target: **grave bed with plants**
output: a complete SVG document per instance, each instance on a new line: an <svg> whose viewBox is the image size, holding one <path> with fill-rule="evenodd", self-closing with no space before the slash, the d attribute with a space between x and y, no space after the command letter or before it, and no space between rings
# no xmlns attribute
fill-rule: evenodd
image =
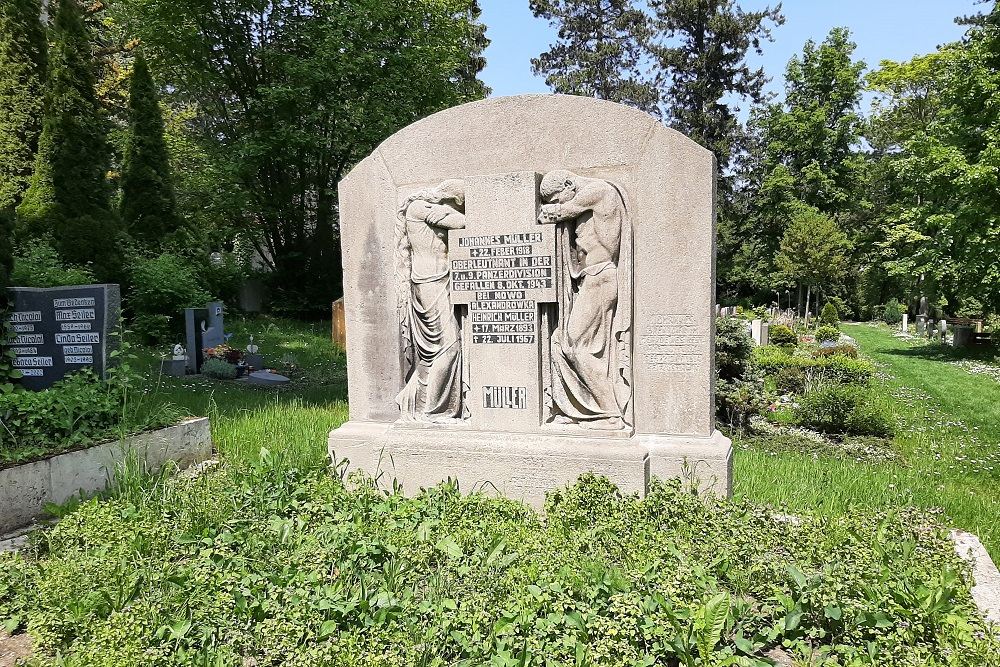
<svg viewBox="0 0 1000 667"><path fill-rule="evenodd" d="M852 513L834 519L805 516L798 522L775 520L772 508L754 503L710 500L659 483L647 498L623 497L605 480L585 475L576 485L550 494L543 516L517 502L478 494L464 496L446 484L410 499L377 491L369 484L349 485L319 466L265 452L255 459L233 460L199 477L124 478L111 501L85 503L47 532L35 534L27 551L0 556L0 615L8 632L30 634L38 663L68 665L768 665L777 654L813 665L1000 665L1000 643L979 617L970 596L967 571L933 517L916 512Z"/></svg>
<svg viewBox="0 0 1000 667"><path fill-rule="evenodd" d="M589 477L550 496L545 515L503 498L461 494L447 484L410 499L375 491L370 484L347 484L327 468L326 433L347 416L339 383L270 394L152 377L163 384L158 397L210 411L222 464L200 475L146 476L128 469L116 478L109 497L68 506L59 525L32 534L23 552L0 555L0 645L6 631L20 647L30 637L34 662L41 665L541 665L764 665L776 660L812 665L1000 665L1000 647L970 598L968 571L956 555L937 514L912 510L845 510L832 517L799 509L799 522L775 519L778 507L758 502L709 500L660 484L648 498L622 497L604 480ZM339 360L319 334L303 331L296 352L314 350L324 369Z"/></svg>
<svg viewBox="0 0 1000 667"><path fill-rule="evenodd" d="M7 391L0 392L0 469L6 468L89 447L97 443L120 439L178 423L185 415L182 410L167 402L146 401L141 378L126 361L109 371L107 379L100 379L90 368L75 372L43 391L32 392L17 389L15 385Z"/></svg>

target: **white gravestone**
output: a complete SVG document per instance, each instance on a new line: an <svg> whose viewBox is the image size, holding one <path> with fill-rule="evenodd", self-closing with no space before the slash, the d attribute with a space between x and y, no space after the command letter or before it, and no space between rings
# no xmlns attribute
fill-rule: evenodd
<svg viewBox="0 0 1000 667"><path fill-rule="evenodd" d="M751 324L751 335L755 343L759 346L764 346L769 344L769 324L760 319L754 319Z"/></svg>
<svg viewBox="0 0 1000 667"><path fill-rule="evenodd" d="M908 333L909 318L908 314L905 313L902 315L901 330L904 333Z"/></svg>
<svg viewBox="0 0 1000 667"><path fill-rule="evenodd" d="M732 448L714 425L714 242L715 164L712 154L645 114L617 104L573 96L520 96L475 102L434 114L391 136L340 183L350 420L330 434L330 456L371 474L386 488L395 478L407 493L454 477L464 490L487 487L540 506L547 490L570 483L585 471L606 475L625 492L646 492L651 476L682 477L718 494L730 494Z"/></svg>

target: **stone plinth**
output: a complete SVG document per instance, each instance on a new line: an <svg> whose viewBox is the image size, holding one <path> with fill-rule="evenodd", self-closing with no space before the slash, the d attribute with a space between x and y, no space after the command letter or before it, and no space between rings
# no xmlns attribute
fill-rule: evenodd
<svg viewBox="0 0 1000 667"><path fill-rule="evenodd" d="M350 422L331 433L329 447L333 463L347 462L343 469L348 475L358 469L373 477L380 488L391 490L395 481L408 495L449 479L459 480L462 491L493 491L541 508L547 491L570 484L586 472L604 475L624 493L646 494L651 477L678 478L702 491L725 496L731 495L732 451L729 441L717 432L712 438L689 438L654 435L627 438L542 431L535 433L486 432L458 429L439 431L435 429L379 423Z"/></svg>
<svg viewBox="0 0 1000 667"><path fill-rule="evenodd" d="M644 113L616 104L583 97L548 95L489 99L452 108L425 118L390 137L340 183L350 421L330 434L330 455L377 476L387 489L394 478L409 492L453 476L466 490L485 484L537 505L547 489L569 483L588 470L606 475L626 491L645 492L651 475L682 476L722 495L731 492L731 446L714 425L715 160L711 153Z"/></svg>

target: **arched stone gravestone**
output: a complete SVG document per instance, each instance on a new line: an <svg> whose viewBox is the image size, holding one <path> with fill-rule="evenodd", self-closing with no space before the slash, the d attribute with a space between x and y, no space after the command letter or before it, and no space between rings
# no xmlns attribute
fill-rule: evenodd
<svg viewBox="0 0 1000 667"><path fill-rule="evenodd" d="M384 142L339 184L351 420L330 434L330 456L379 477L384 486L396 479L408 493L453 477L467 490L486 485L539 506L546 490L569 483L586 471L606 475L624 491L646 492L651 476L682 477L718 494L731 493L731 445L714 427L715 162L711 153L644 113L613 103L575 96L535 95L484 100L442 111L405 128Z"/></svg>

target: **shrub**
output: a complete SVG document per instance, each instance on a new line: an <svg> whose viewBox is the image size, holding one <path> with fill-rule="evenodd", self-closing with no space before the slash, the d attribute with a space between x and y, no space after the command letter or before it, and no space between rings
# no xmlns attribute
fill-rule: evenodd
<svg viewBox="0 0 1000 667"><path fill-rule="evenodd" d="M902 307L898 300L892 299L884 305L882 312L882 317L883 321L890 325L899 324L902 320Z"/></svg>
<svg viewBox="0 0 1000 667"><path fill-rule="evenodd" d="M204 306L212 297L204 287L195 269L189 261L182 257L171 253L164 253L155 257L141 257L134 260L130 268L132 284L129 305L134 315L133 328L152 343L158 343L183 333L183 310L189 307Z"/></svg>
<svg viewBox="0 0 1000 667"><path fill-rule="evenodd" d="M822 309L820 317L820 324L836 327L839 323L839 318L840 316L836 307L831 301L827 301Z"/></svg>
<svg viewBox="0 0 1000 667"><path fill-rule="evenodd" d="M828 384L808 392L803 397L795 413L796 421L799 425L826 433L884 437L891 437L895 430L895 424L886 407L877 403L870 393L858 387L833 384Z"/></svg>
<svg viewBox="0 0 1000 667"><path fill-rule="evenodd" d="M774 376L775 386L778 391L783 394L800 394L804 392L808 377L805 367L797 365L782 366Z"/></svg>
<svg viewBox="0 0 1000 667"><path fill-rule="evenodd" d="M101 380L91 370L87 369L70 375L46 390L37 392L22 391L0 395L0 463L18 460L60 449L89 443L110 437L112 428L121 421L120 395L107 383Z"/></svg>
<svg viewBox="0 0 1000 667"><path fill-rule="evenodd" d="M823 325L818 328L815 336L817 341L821 343L824 342L834 342L840 339L840 332L836 326Z"/></svg>
<svg viewBox="0 0 1000 667"><path fill-rule="evenodd" d="M798 337L792 329L786 325L778 324L770 327L769 332L769 341L772 345L783 346L794 346L798 344Z"/></svg>
<svg viewBox="0 0 1000 667"><path fill-rule="evenodd" d="M755 349L752 356L752 367L768 376L775 376L782 368L794 366L802 368L809 380L823 380L845 384L867 384L874 375L875 369L869 360L842 355L811 357L803 357L791 355L774 346L766 346Z"/></svg>
<svg viewBox="0 0 1000 667"><path fill-rule="evenodd" d="M75 285L91 284L95 282L95 278L90 268L65 264L47 238L42 238L25 242L19 253L15 253L11 282L13 286L42 288Z"/></svg>
<svg viewBox="0 0 1000 667"><path fill-rule="evenodd" d="M201 373L206 376L214 379L225 380L231 380L236 378L237 372L236 366L227 362L222 359L213 357L208 359L202 364Z"/></svg>
<svg viewBox="0 0 1000 667"><path fill-rule="evenodd" d="M732 380L720 379L716 385L716 411L717 417L734 428L742 428L746 426L751 418L762 413L767 404L762 381L737 379Z"/></svg>
<svg viewBox="0 0 1000 667"><path fill-rule="evenodd" d="M745 321L736 318L717 318L715 346L716 354L716 366L719 377L728 380L742 378L746 371L753 348L752 338L747 334Z"/></svg>
<svg viewBox="0 0 1000 667"><path fill-rule="evenodd" d="M818 348L811 353L814 358L821 358L837 356L841 356L856 359L858 358L858 349L853 345L843 344L830 347Z"/></svg>

